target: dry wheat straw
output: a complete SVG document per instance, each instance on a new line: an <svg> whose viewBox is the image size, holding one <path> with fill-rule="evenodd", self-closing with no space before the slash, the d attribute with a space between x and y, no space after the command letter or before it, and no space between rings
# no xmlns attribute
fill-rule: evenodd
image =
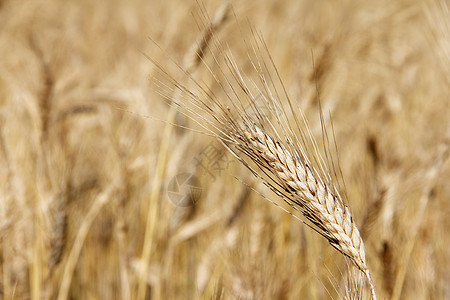
<svg viewBox="0 0 450 300"><path fill-rule="evenodd" d="M294 105L288 97L273 61L261 36L253 32L254 42L249 49L248 57L256 74L257 82L241 71L232 54L218 39L213 37L209 50L213 58L213 63L206 63L203 52L199 57L225 96L220 97L208 86L195 80L185 69L181 68L190 80L191 85L186 85L178 81L156 62L152 60L169 83L154 81L158 89L164 98L198 124L224 144L237 158L291 207L302 214L306 219L305 223L327 239L331 245L346 257L360 270L364 273L369 282L372 298L376 299L375 287L367 264L364 244L349 209L338 192L336 184L336 173L327 156L325 161L320 155L317 144L308 127L304 131L300 128L298 120L295 116ZM181 103L170 101L174 90L179 91L181 96ZM216 50L224 57L223 61L214 53ZM295 120L293 125L289 119L290 112ZM308 142L314 146L312 151L307 147ZM295 134L295 126L301 134ZM282 108L280 112L276 111L278 106ZM284 93L279 93L280 87Z"/></svg>
<svg viewBox="0 0 450 300"><path fill-rule="evenodd" d="M168 119L168 123L164 131L163 137L159 151L152 192L150 196L144 240L141 259L143 269L140 275L138 286L138 294L137 299L145 299L147 291L147 278L148 268L154 245L156 222L158 209L158 199L160 196L161 181L165 174L165 167L168 159L167 155L169 146L169 142L174 128L169 123L177 123L180 127L184 127L184 121L179 117L184 115L180 114L178 110L173 108L169 112ZM221 28L227 18L230 3L226 2L218 9L214 20L202 34L198 42L194 44L184 58L184 62L183 69L194 72L202 60L204 52L215 32ZM169 99L173 107L181 105L183 90L175 89L165 98ZM161 299L161 292L162 281L159 277L153 288L152 298ZM166 267L164 273L166 275L171 265L170 261L172 253L170 249L164 258ZM191 83L188 76L183 74L180 80L182 85L189 87ZM170 242L176 245L177 241L173 236ZM164 278L169 278L170 276L164 276Z"/></svg>

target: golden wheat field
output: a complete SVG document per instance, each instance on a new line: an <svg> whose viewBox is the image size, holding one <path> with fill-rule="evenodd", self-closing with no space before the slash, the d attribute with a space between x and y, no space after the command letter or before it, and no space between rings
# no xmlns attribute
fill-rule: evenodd
<svg viewBox="0 0 450 300"><path fill-rule="evenodd" d="M261 62L274 66L283 83L283 91L308 120L311 136L326 146L325 134L339 160L334 176L346 184L339 187L365 246L365 255L379 299L450 299L450 43L450 3L444 0L414 1L299 0L233 1L231 6L223 1L157 0L104 1L2 0L0 8L0 299L371 299L370 288L364 275L352 265L352 256L304 224L301 215L281 202L278 195L229 151L224 143L210 136L203 126L205 109L194 106L193 117L184 115L188 99L201 99L195 81L205 88L202 95L222 101L237 90L218 84L229 80L220 68L209 68L220 60L219 46L232 52L233 63L256 81L258 65L251 65L252 40L260 38L271 57ZM247 131L240 140L247 138L253 147L261 147ZM285 185L280 193L289 193Z"/></svg>

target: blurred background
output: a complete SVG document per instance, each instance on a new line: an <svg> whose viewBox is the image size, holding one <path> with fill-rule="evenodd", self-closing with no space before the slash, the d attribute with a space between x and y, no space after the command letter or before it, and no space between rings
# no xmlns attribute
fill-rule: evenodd
<svg viewBox="0 0 450 300"><path fill-rule="evenodd" d="M223 1L92 1L5 1L0 2L0 299L344 299L348 275L345 259L320 236L263 198L274 196L211 137L171 126L173 112L151 83L157 76L146 54L176 76L184 75L170 59L182 64L205 28L203 12L213 17L223 6ZM349 204L366 245L368 261L380 299L450 299L449 201L450 195L448 150L450 130L450 15L447 1L358 1L268 0L264 1L234 1L231 16L215 29L218 39L232 46L237 63L246 60L246 39L251 37L248 23L261 32L291 98L304 110L318 139L321 135L316 89L317 83L325 116L331 116ZM194 75L211 81L209 72L200 65ZM185 119L186 126L193 127L192 121Z"/></svg>

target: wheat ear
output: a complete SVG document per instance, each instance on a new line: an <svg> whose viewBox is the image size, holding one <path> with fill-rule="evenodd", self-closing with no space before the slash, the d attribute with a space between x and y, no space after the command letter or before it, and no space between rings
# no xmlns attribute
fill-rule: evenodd
<svg viewBox="0 0 450 300"><path fill-rule="evenodd" d="M343 202L338 194L333 194L335 187L328 187L320 178L316 178L316 174L308 164L297 160L298 155L292 155L281 143L276 141L255 124L246 124L244 133L244 137L240 136L242 142L239 146L244 153L251 153L253 161L260 165L267 165L278 179L278 183L282 186L289 195L289 204L299 208L303 215L314 225L318 232L328 240L331 245L348 258L367 276L370 285L372 297L376 300L376 294L372 278L366 262L364 243L348 208Z"/></svg>
<svg viewBox="0 0 450 300"><path fill-rule="evenodd" d="M333 178L334 166L327 165L318 152L317 145L307 125L306 132L301 129L294 109L295 104L291 102L263 39L253 32L255 39L248 57L259 82L246 76L239 68L230 51L226 51L220 41L212 35L209 51L213 58L213 63L209 64L200 57L219 89L224 93L224 97L217 97L216 92L202 82L196 80L185 70L181 68L193 84L187 86L178 81L157 62L149 58L169 82L154 81L156 86L163 97L205 130L206 134L213 136L223 143L239 160L289 205L305 217L305 223L327 239L332 246L345 256L359 269L364 273L369 282L372 298L376 299L374 284L366 261L364 244L349 209L341 198ZM170 101L173 90L178 90L182 101L178 103ZM219 57L214 54L215 50L222 54L226 67L222 66ZM312 142L314 149L313 153L308 150L307 141ZM289 115L293 116L295 123L291 123ZM296 127L300 132L300 136L295 135ZM315 169L311 161L315 162L319 170ZM280 86L283 93L277 91Z"/></svg>

